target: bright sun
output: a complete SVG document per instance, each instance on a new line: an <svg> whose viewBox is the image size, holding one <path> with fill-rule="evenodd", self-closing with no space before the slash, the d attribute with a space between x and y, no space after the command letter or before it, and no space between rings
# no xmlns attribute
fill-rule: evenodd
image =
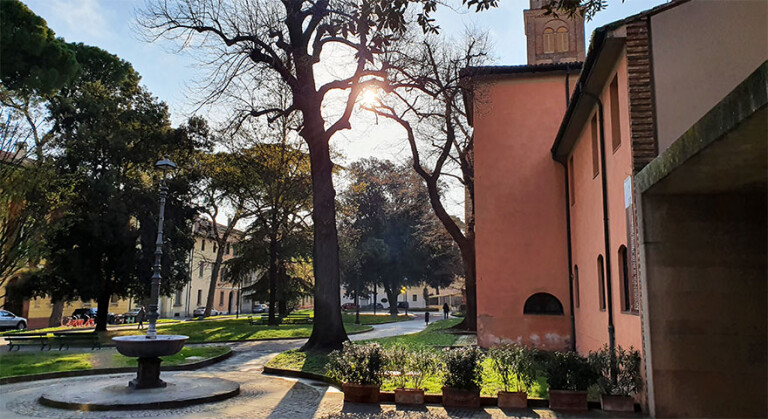
<svg viewBox="0 0 768 419"><path fill-rule="evenodd" d="M366 108L372 108L380 104L380 98L378 93L378 89L364 89L360 94L358 100L361 105Z"/></svg>

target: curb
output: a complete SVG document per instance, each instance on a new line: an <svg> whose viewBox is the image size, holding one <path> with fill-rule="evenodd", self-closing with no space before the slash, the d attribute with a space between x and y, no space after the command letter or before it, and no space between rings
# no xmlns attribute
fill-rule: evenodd
<svg viewBox="0 0 768 419"><path fill-rule="evenodd" d="M136 367L119 367L115 368L104 368L85 370L78 370L16 376L0 378L0 385L1 385L61 378L124 373L136 372ZM228 352L215 357L194 363L182 365L169 366L161 367L161 371L191 371L206 367L229 358L235 354L230 347Z"/></svg>

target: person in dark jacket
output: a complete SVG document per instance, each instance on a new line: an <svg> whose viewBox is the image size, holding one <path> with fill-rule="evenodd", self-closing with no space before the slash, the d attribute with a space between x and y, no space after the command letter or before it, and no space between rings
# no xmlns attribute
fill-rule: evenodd
<svg viewBox="0 0 768 419"><path fill-rule="evenodd" d="M145 307L143 305L137 314L136 319L138 323L138 329L143 329L143 322L145 321L146 315Z"/></svg>
<svg viewBox="0 0 768 419"><path fill-rule="evenodd" d="M444 319L448 319L449 318L450 308L447 303L444 303L443 306Z"/></svg>

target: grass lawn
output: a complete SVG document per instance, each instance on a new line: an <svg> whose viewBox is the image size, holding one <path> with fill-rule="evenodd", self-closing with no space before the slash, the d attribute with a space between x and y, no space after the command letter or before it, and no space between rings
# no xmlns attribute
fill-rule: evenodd
<svg viewBox="0 0 768 419"><path fill-rule="evenodd" d="M92 369L92 361L90 353L78 353L74 354L68 353L45 352L25 353L7 353L0 356L0 378L4 377L55 372L88 369Z"/></svg>
<svg viewBox="0 0 768 419"><path fill-rule="evenodd" d="M414 317L410 315L400 314L395 318L388 314L379 314L375 315L371 313L360 313L360 325L371 325L391 323L412 320ZM354 324L356 316L354 311L342 311L342 319L345 324ZM301 310L297 310L293 313L300 314L308 314L312 317L314 317L314 311L311 309L303 309Z"/></svg>
<svg viewBox="0 0 768 419"><path fill-rule="evenodd" d="M12 376L101 368L135 367L137 363L136 359L123 356L114 349L103 349L103 350L81 353L53 352L21 352L3 353L0 357L0 378ZM163 358L163 365L180 365L204 360L202 359L186 360L191 357L211 358L225 353L230 349L225 346L210 346L206 347L186 347L178 354Z"/></svg>
<svg viewBox="0 0 768 419"><path fill-rule="evenodd" d="M247 318L238 319L186 322L158 326L158 332L164 334L184 335L189 336L188 343L197 343L231 341L241 341L280 338L306 338L310 336L312 329L312 324L300 325L283 325L279 326L257 325L251 325ZM115 330L107 332L107 339L116 336L122 336L144 334L144 330L129 329L131 330ZM371 330L371 326L350 324L345 324L345 328L348 333L358 333Z"/></svg>

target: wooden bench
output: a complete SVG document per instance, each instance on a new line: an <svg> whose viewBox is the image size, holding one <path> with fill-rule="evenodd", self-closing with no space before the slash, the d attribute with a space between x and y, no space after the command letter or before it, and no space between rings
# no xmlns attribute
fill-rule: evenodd
<svg viewBox="0 0 768 419"><path fill-rule="evenodd" d="M51 347L47 334L43 333L39 333L37 334L11 335L4 336L8 343L8 349L10 353L15 346L17 351L19 350L21 346L34 345L40 345L40 351L44 350L47 345L49 351Z"/></svg>
<svg viewBox="0 0 768 419"><path fill-rule="evenodd" d="M311 324L313 319L308 313L294 313L286 316L282 318L278 318L278 323L291 324ZM268 323L269 315L267 314L263 314L257 317L249 318L249 323L252 325L260 325Z"/></svg>
<svg viewBox="0 0 768 419"><path fill-rule="evenodd" d="M70 346L83 347L91 346L91 350L97 349L101 349L102 346L98 334L91 332L83 333L85 332L71 332L67 333L54 333L54 337L53 340L55 344L59 345L59 350L62 350L66 346L68 350Z"/></svg>

